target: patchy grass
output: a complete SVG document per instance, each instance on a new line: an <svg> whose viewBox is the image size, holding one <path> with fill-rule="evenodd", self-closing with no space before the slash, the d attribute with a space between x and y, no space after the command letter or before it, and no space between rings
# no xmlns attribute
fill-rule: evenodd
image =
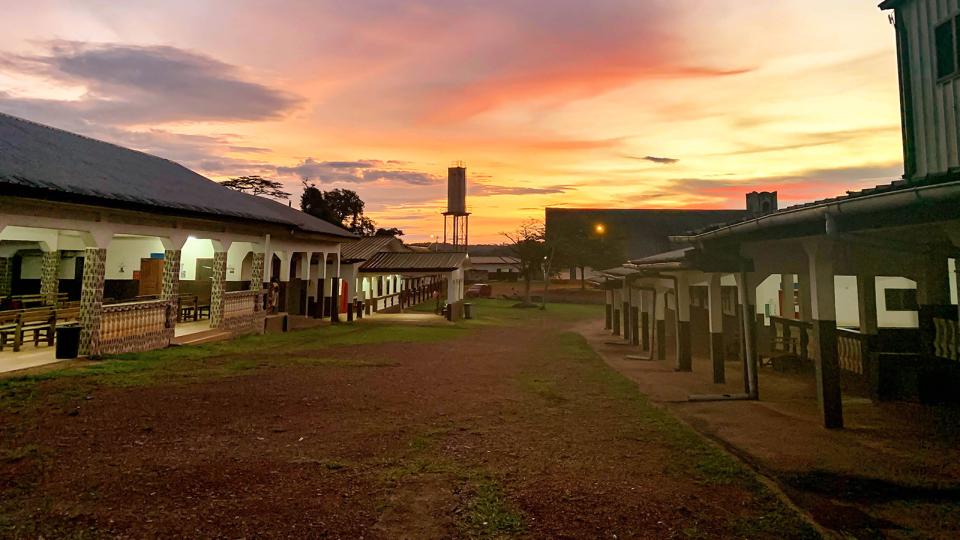
<svg viewBox="0 0 960 540"><path fill-rule="evenodd" d="M631 417L635 419L636 426L625 426L623 435L652 440L658 440L671 449L671 459L665 466L665 472L674 476L693 479L707 486L727 486L742 489L754 496L751 506L761 512L760 516L747 519L732 518L732 527L746 537L764 537L819 538L818 534L809 524L772 494L758 479L756 475L739 461L709 442L661 408L655 406L637 389L636 384L607 365L591 348L581 335L566 331L555 341L548 357L557 362L571 362L581 368L576 380L563 381L540 374L528 374L519 381L521 387L555 405L562 406L568 401L579 399L596 399L592 396L584 396L584 381L600 386L604 395L615 400L632 412ZM693 526L688 532L691 537L698 537L697 529Z"/></svg>
<svg viewBox="0 0 960 540"><path fill-rule="evenodd" d="M521 515L507 499L500 484L492 479L486 478L468 488L469 495L465 502L461 528L467 536L475 538L500 538L522 532L523 528L523 520Z"/></svg>

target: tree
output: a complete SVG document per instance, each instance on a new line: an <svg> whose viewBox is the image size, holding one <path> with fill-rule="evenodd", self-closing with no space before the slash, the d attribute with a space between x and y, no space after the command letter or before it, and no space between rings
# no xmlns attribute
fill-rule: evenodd
<svg viewBox="0 0 960 540"><path fill-rule="evenodd" d="M398 237L404 235L404 233L401 229L394 227L389 228L377 228L374 236L394 236Z"/></svg>
<svg viewBox="0 0 960 540"><path fill-rule="evenodd" d="M356 234L363 236L373 236L377 229L373 220L363 215L365 203L356 192L346 189L336 189L328 191L323 191L305 179L303 181L304 189L300 204L301 210L318 218L342 227Z"/></svg>
<svg viewBox="0 0 960 540"><path fill-rule="evenodd" d="M559 223L550 232L549 242L555 247L558 265L580 270L581 289L585 289L585 268L601 269L619 265L626 261L625 242L622 232L604 224L594 224L578 221Z"/></svg>
<svg viewBox="0 0 960 540"><path fill-rule="evenodd" d="M265 196L277 199L288 200L291 194L283 190L284 185L280 182L263 178L259 176L254 175L252 176L243 176L234 178L221 182L223 186L234 190L259 196Z"/></svg>
<svg viewBox="0 0 960 540"><path fill-rule="evenodd" d="M524 303L531 306L531 281L543 271L543 264L550 256L548 247L545 241L545 228L543 222L538 220L526 220L515 231L502 233L508 241L505 246L518 261L519 273L524 282Z"/></svg>

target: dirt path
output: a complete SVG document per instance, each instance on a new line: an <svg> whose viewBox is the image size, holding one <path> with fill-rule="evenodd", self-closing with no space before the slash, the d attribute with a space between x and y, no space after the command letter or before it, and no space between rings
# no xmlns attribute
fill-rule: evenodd
<svg viewBox="0 0 960 540"><path fill-rule="evenodd" d="M387 343L296 349L297 364L256 366L278 350L255 350L240 354L255 366L237 374L206 379L88 390L65 378L41 382L35 406L0 411L0 537L346 537L353 538L530 537L646 538L742 536L776 538L810 536L814 534L734 462L643 400L633 385L605 366L580 337L546 318L523 325L476 327L449 340L415 343ZM318 343L328 329L316 329Z"/></svg>

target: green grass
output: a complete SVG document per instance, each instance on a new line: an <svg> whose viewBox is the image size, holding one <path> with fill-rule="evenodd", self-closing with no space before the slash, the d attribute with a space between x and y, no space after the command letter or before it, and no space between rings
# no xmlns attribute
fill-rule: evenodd
<svg viewBox="0 0 960 540"><path fill-rule="evenodd" d="M397 364L383 359L338 360L335 355L322 352L335 347L387 343L441 342L462 337L472 330L483 326L517 324L524 321L549 321L568 322L596 315L596 306L564 304L549 305L547 311L512 308L512 301L480 299L474 302L476 319L445 325L402 325L386 323L342 324L286 333L246 336L227 341L193 346L174 347L141 353L118 355L101 360L49 371L40 374L0 379L0 408L17 410L34 403L41 393L37 390L46 382L61 379L75 379L75 383L64 384L57 391L62 399L69 399L88 392L99 386L135 387L166 383L187 382L242 374L265 368L293 365L348 367L389 367ZM431 303L421 304L429 311Z"/></svg>
<svg viewBox="0 0 960 540"><path fill-rule="evenodd" d="M470 487L470 495L467 499L461 528L469 537L480 538L498 538L519 533L523 531L523 520L521 514L515 510L504 494L500 484L492 479L487 478Z"/></svg>

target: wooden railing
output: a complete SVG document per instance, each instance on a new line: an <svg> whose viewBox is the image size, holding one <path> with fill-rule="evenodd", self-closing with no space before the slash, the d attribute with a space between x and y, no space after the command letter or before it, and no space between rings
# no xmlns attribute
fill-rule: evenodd
<svg viewBox="0 0 960 540"><path fill-rule="evenodd" d="M933 349L935 356L956 361L960 360L960 326L956 320L939 317L933 317L933 323L935 331L933 342Z"/></svg>
<svg viewBox="0 0 960 540"><path fill-rule="evenodd" d="M100 328L100 352L104 354L112 354L143 351L167 346L173 330L167 326L167 315L171 305L167 302L159 300L151 301L103 305Z"/></svg>
<svg viewBox="0 0 960 540"><path fill-rule="evenodd" d="M810 342L810 337L812 330L812 325L806 322L793 319L771 316L772 337L771 350L778 352L795 354L805 359L811 357Z"/></svg>
<svg viewBox="0 0 960 540"><path fill-rule="evenodd" d="M869 341L870 337L855 330L842 328L838 328L837 337L838 361L841 369L850 372L860 375L864 375L864 360L870 352Z"/></svg>

